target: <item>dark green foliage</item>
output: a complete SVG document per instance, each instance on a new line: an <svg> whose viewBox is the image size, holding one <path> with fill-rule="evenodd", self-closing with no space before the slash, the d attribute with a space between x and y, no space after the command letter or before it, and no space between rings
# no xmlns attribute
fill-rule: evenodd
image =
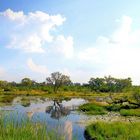
<svg viewBox="0 0 140 140"><path fill-rule="evenodd" d="M136 105L128 104L124 105L118 104L111 104L111 105L104 107L109 111L120 111L122 109L134 109L138 107Z"/></svg>
<svg viewBox="0 0 140 140"><path fill-rule="evenodd" d="M121 105L117 105L113 104L113 105L108 106L105 108L109 111L120 111L121 107Z"/></svg>
<svg viewBox="0 0 140 140"><path fill-rule="evenodd" d="M128 88L132 86L132 83L131 78L124 79L120 79L114 78L110 76L109 77L99 78L91 78L89 82L89 85L92 90L98 92L121 92L126 88Z"/></svg>

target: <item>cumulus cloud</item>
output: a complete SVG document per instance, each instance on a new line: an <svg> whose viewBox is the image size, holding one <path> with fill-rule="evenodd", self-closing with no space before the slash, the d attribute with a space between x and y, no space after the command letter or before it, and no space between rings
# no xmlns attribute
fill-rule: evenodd
<svg viewBox="0 0 140 140"><path fill-rule="evenodd" d="M49 73L48 72L48 70L46 66L42 65L35 64L31 58L30 57L27 61L27 64L31 71L38 73L45 74Z"/></svg>
<svg viewBox="0 0 140 140"><path fill-rule="evenodd" d="M72 58L74 53L73 42L73 37L71 36L65 37L62 35L58 35L60 36L57 36L55 41L54 42L52 46L52 51L56 53L58 53L66 57L67 58Z"/></svg>
<svg viewBox="0 0 140 140"><path fill-rule="evenodd" d="M106 75L110 75L110 74L117 77L132 77L137 84L140 83L140 74L139 76L140 66L137 60L140 60L140 54L139 56L140 48L140 42L139 38L140 34L140 29L133 29L132 26L133 21L131 17L127 16L123 16L119 22L119 26L110 36L106 37L107 36L102 36L98 37L96 41L93 45L92 47L89 47L82 51L78 53L78 59L82 60L83 61L88 61L88 62L93 64L97 63L97 67L102 65L103 69L98 71L101 71L97 74L103 76Z"/></svg>
<svg viewBox="0 0 140 140"><path fill-rule="evenodd" d="M55 28L61 25L62 25L65 20L65 18L58 14L59 15L50 15L44 12L39 11L33 12L27 13L29 14L25 14L21 11L17 12L15 12L10 9L5 10L7 11L1 12L0 13L0 20L2 21L0 24L1 27L3 27L2 31L5 35L5 36L1 34L0 37L3 37L8 42L7 47L10 48L16 49L20 49L26 52L31 52L42 53L45 51L43 47L44 46L46 42L52 42L54 38L54 37L51 33L51 31L57 29Z"/></svg>

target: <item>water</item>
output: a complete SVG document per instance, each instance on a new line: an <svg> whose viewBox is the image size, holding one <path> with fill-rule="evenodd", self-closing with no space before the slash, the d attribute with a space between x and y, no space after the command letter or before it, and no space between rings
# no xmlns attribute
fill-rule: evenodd
<svg viewBox="0 0 140 140"><path fill-rule="evenodd" d="M15 120L20 122L23 118L28 118L33 121L36 122L41 122L46 123L48 129L53 129L59 133L60 134L65 134L67 140L75 139L80 140L85 140L84 135L84 130L85 130L84 126L80 125L80 123L78 123L81 119L85 119L87 116L83 114L76 111L79 105L86 103L86 100L79 98L73 98L69 100L53 100L45 98L33 97L17 97L12 101L11 105L7 106L6 105L0 108L0 110L2 110L10 112Z"/></svg>

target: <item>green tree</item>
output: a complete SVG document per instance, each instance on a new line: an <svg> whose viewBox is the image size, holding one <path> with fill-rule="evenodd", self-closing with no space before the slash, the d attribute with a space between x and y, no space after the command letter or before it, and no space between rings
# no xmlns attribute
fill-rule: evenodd
<svg viewBox="0 0 140 140"><path fill-rule="evenodd" d="M124 88L125 89L131 87L132 87L132 83L131 78L121 79L114 78L110 76L102 78L91 78L89 82L89 85L91 89L95 91L106 92L122 92Z"/></svg>
<svg viewBox="0 0 140 140"><path fill-rule="evenodd" d="M30 86L34 83L33 82L30 78L24 78L21 80L21 84L24 86Z"/></svg>
<svg viewBox="0 0 140 140"><path fill-rule="evenodd" d="M5 81L0 80L0 88L1 90L5 90L7 88L8 84L8 83L9 82Z"/></svg>
<svg viewBox="0 0 140 140"><path fill-rule="evenodd" d="M51 76L46 78L47 83L48 85L52 85L55 93L57 92L59 88L63 85L69 85L71 82L70 77L66 75L61 74L63 73L57 72L53 72L55 73L51 73Z"/></svg>
<svg viewBox="0 0 140 140"><path fill-rule="evenodd" d="M105 84L104 78L91 78L89 82L89 86L90 86L92 90L96 91L100 91L104 88Z"/></svg>

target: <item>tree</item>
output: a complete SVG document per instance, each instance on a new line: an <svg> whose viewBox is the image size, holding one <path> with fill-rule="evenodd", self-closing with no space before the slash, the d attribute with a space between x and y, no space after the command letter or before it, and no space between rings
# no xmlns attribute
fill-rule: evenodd
<svg viewBox="0 0 140 140"><path fill-rule="evenodd" d="M1 90L5 90L8 86L9 85L7 81L4 81L0 80L0 88Z"/></svg>
<svg viewBox="0 0 140 140"><path fill-rule="evenodd" d="M127 89L131 87L132 85L132 83L131 78L121 79L114 78L110 76L102 78L91 78L89 82L89 85L91 89L95 91L106 92L121 92L125 89Z"/></svg>
<svg viewBox="0 0 140 140"><path fill-rule="evenodd" d="M52 85L54 88L53 87L55 94L57 92L59 88L63 85L69 85L71 82L70 77L66 75L61 74L63 73L57 72L53 72L55 73L51 73L51 76L46 78L47 83L48 85Z"/></svg>
<svg viewBox="0 0 140 140"><path fill-rule="evenodd" d="M0 86L1 88L5 88L8 84L8 83L9 82L0 80Z"/></svg>
<svg viewBox="0 0 140 140"><path fill-rule="evenodd" d="M91 78L89 82L89 86L90 86L92 90L97 91L101 91L104 87L105 83L104 85L104 78Z"/></svg>
<svg viewBox="0 0 140 140"><path fill-rule="evenodd" d="M30 86L34 83L33 82L30 78L24 78L21 80L21 84L24 86Z"/></svg>

